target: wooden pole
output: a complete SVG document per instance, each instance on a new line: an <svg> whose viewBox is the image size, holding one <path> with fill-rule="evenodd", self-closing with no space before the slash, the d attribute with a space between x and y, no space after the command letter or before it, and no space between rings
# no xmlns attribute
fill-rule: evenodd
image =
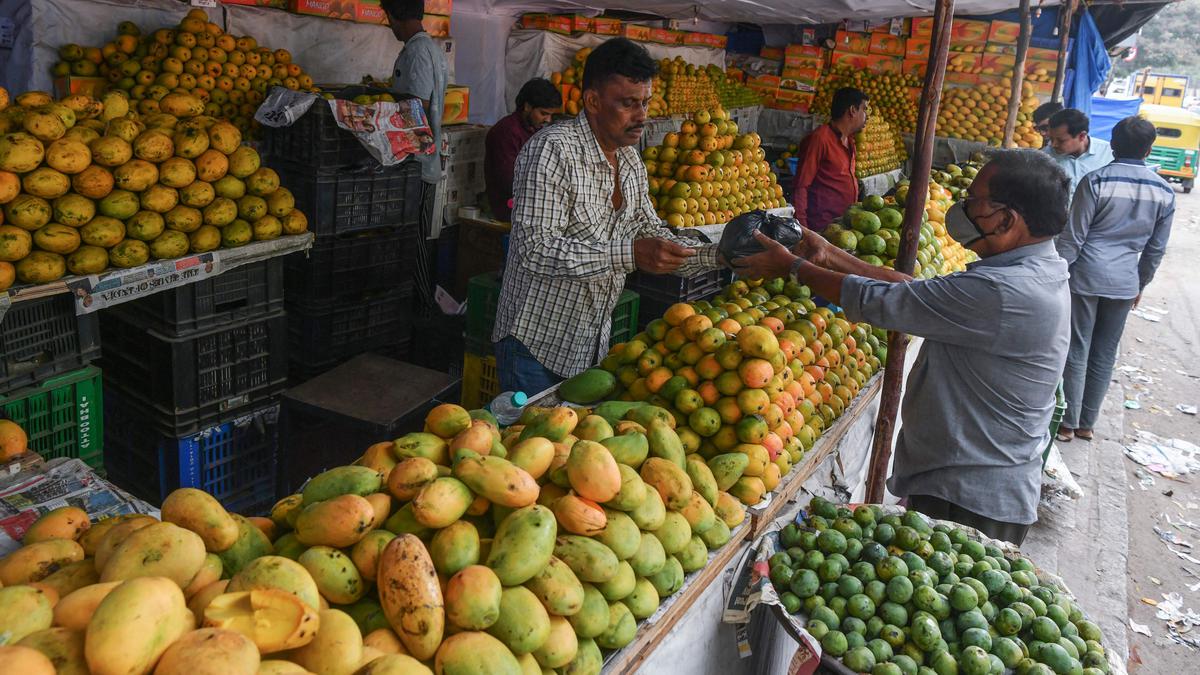
<svg viewBox="0 0 1200 675"><path fill-rule="evenodd" d="M948 56L954 6L954 0L936 0L932 41L914 141L912 175L905 207L900 248L895 264L895 270L911 275L914 269L919 235L928 194L938 113ZM900 401L908 336L899 332L888 332L888 357L885 369L881 401L874 434L867 486L867 503L881 503L892 450L892 438Z"/></svg>
<svg viewBox="0 0 1200 675"><path fill-rule="evenodd" d="M1059 51L1057 59L1054 88L1051 101L1060 102L1065 84L1066 61L1068 54L1068 48L1073 17L1078 4L1078 0L1070 0L1060 6L1060 23L1059 27L1060 35Z"/></svg>
<svg viewBox="0 0 1200 675"><path fill-rule="evenodd" d="M1031 0L1021 0L1020 7L1020 29L1008 108L1003 140L1003 147L1012 147L1018 114L1022 100L1022 93L1028 49L1031 37Z"/></svg>

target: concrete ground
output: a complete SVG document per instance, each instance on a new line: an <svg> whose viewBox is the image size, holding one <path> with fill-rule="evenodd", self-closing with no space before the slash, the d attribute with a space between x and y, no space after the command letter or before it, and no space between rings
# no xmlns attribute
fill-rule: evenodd
<svg viewBox="0 0 1200 675"><path fill-rule="evenodd" d="M1059 574L1078 597L1083 608L1099 622L1111 650L1117 651L1131 673L1198 673L1200 650L1170 639L1166 622L1156 617L1156 608L1145 601L1160 602L1166 593L1180 593L1184 608L1200 609L1200 588L1190 590L1200 579L1200 565L1174 555L1153 528L1157 525L1195 547L1172 546L1200 559L1200 531L1168 526L1163 513L1177 523L1184 520L1200 524L1200 473L1173 480L1148 472L1124 456L1123 447L1133 441L1139 430L1200 444L1200 417L1177 411L1177 404L1200 406L1200 298L1194 292L1200 281L1200 196L1177 193L1177 211L1168 252L1156 278L1143 295L1141 312L1157 322L1134 314L1129 317L1117 366L1093 442L1060 443L1058 447L1085 495L1079 500L1050 500L1042 506L1040 520L1022 549L1044 569ZM1150 638L1130 629L1130 620L1149 628ZM1125 400L1136 400L1140 408L1126 408ZM1200 637L1200 628L1194 628L1190 637Z"/></svg>

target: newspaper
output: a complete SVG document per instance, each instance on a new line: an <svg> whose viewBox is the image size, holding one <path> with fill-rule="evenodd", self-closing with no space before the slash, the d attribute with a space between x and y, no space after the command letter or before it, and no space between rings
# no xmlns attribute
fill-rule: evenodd
<svg viewBox="0 0 1200 675"><path fill-rule="evenodd" d="M375 160L386 166L393 166L413 155L434 154L437 146L423 107L418 99L407 99L395 102L384 101L362 105L340 98L324 101L315 94L277 87L272 89L256 113L255 119L264 125L277 128L292 125L320 101L328 105L338 126L354 134Z"/></svg>
<svg viewBox="0 0 1200 675"><path fill-rule="evenodd" d="M189 284L220 274L223 270L220 252L209 252L176 259L156 261L130 269L109 271L100 275L91 275L72 279L66 283L75 300L77 315L85 314L172 288Z"/></svg>
<svg viewBox="0 0 1200 675"><path fill-rule="evenodd" d="M86 511L93 522L106 517L130 513L159 514L155 507L132 496L104 480L81 459L59 458L43 463L37 463L18 473L0 478L0 557L18 548L26 531L42 514L64 506L76 506Z"/></svg>

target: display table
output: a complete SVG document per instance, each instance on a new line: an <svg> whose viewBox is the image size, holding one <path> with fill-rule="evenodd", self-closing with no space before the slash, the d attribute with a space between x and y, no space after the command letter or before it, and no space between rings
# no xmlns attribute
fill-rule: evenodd
<svg viewBox="0 0 1200 675"><path fill-rule="evenodd" d="M905 177L904 169L898 168L891 171L864 177L859 180L863 186L863 196L878 195L882 196L889 191Z"/></svg>
<svg viewBox="0 0 1200 675"><path fill-rule="evenodd" d="M934 142L933 167L943 167L949 164L963 163L969 161L973 154L982 152L995 151L997 147L981 142L937 136ZM913 154L914 138L912 134L904 134L904 140L905 146L910 156Z"/></svg>
<svg viewBox="0 0 1200 675"><path fill-rule="evenodd" d="M762 139L762 145L773 147L786 147L790 145L799 143L801 139L817 127L820 122L817 118L809 114L791 111L786 111L769 108L764 108L758 118L757 131Z"/></svg>

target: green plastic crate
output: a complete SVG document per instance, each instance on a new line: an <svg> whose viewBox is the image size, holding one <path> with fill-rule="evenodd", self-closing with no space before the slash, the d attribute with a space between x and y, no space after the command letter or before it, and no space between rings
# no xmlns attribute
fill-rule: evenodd
<svg viewBox="0 0 1200 675"><path fill-rule="evenodd" d="M80 459L96 470L103 471L103 418L102 373L98 367L88 366L81 369L45 380L39 384L14 391L0 396L0 413L19 424L28 434L30 448L47 460L63 457Z"/></svg>
<svg viewBox="0 0 1200 675"><path fill-rule="evenodd" d="M466 348L468 352L484 356L493 354L491 336L494 325L501 288L500 278L494 273L486 273L470 278L468 286L466 331ZM626 289L622 293L613 312L610 345L628 341L637 334L637 325L640 297L637 293Z"/></svg>

